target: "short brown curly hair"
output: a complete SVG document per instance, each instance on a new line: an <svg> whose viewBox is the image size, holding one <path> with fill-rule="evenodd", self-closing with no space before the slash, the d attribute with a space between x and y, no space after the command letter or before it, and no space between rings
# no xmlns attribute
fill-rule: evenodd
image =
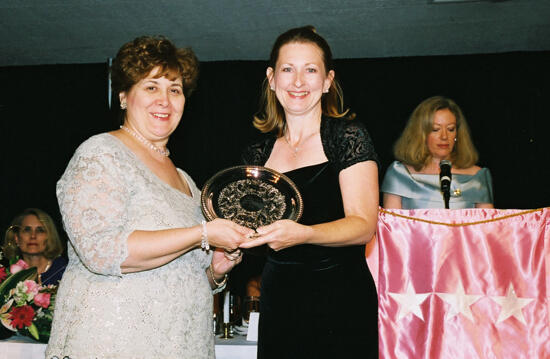
<svg viewBox="0 0 550 359"><path fill-rule="evenodd" d="M156 74L156 78L165 77L171 80L181 77L183 88L183 92L186 97L190 96L193 91L196 87L199 69L199 63L197 58L191 48L178 48L169 40L162 36L141 36L123 45L119 50L111 66L111 73L112 89L114 94L118 95L122 92L127 92L137 83L144 78L154 69L158 67L161 70ZM118 96L113 97L118 101Z"/></svg>

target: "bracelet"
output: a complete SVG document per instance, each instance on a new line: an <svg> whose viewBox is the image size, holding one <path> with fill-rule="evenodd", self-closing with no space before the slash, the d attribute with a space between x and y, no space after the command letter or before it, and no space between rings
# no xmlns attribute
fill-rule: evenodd
<svg viewBox="0 0 550 359"><path fill-rule="evenodd" d="M223 286L226 284L228 277L227 272L224 276L224 278L221 282L217 282L214 276L212 265L213 264L210 264L209 269L211 276L211 278L213 282L218 288Z"/></svg>
<svg viewBox="0 0 550 359"><path fill-rule="evenodd" d="M206 222L207 221L203 220L201 222L201 248L207 252L210 250L210 244L209 246L207 231Z"/></svg>

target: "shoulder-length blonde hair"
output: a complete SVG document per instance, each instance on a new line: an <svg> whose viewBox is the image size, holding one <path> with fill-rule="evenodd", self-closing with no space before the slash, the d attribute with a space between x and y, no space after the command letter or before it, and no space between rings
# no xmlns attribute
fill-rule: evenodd
<svg viewBox="0 0 550 359"><path fill-rule="evenodd" d="M331 49L325 39L318 34L313 26L302 27L291 29L280 35L275 42L272 49L268 66L275 70L280 50L284 45L291 43L311 43L317 46L321 50L326 73L334 69ZM264 133L276 131L277 136L282 136L284 131L286 122L284 111L277 98L275 92L270 89L269 82L267 78L263 81L260 107L260 111L254 116L253 125L259 130ZM348 114L348 110L343 110L343 92L336 78L334 78L330 87L328 93L323 94L321 101L322 113L327 116L339 118L343 117L347 115L347 119L353 119L356 114Z"/></svg>
<svg viewBox="0 0 550 359"><path fill-rule="evenodd" d="M467 168L476 164L478 160L478 153L472 141L468 125L464 116L459 106L451 99L441 96L433 96L423 101L415 108L408 121L404 130L394 146L394 155L397 160L405 164L412 166L415 170L419 171L431 161L432 157L427 145L427 136L432 131L434 114L439 110L446 109L450 110L456 118L456 141L451 154L451 161L456 168Z"/></svg>
<svg viewBox="0 0 550 359"><path fill-rule="evenodd" d="M63 246L60 239L55 225L51 217L45 212L36 208L28 208L18 215L12 220L11 224L5 233L4 244L2 248L5 255L8 259L13 259L17 257L21 257L21 253L16 241L16 236L19 232L24 218L30 215L35 215L44 226L47 232L46 247L43 255L48 259L53 259L61 255L63 251Z"/></svg>

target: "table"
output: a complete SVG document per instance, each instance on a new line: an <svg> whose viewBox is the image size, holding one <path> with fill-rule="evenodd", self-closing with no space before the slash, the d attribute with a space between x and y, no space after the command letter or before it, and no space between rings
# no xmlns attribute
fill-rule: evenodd
<svg viewBox="0 0 550 359"><path fill-rule="evenodd" d="M234 337L230 339L226 339L216 338L216 347L215 345L216 357L218 359L256 359L257 355L257 342L247 341L245 336L238 335L234 335Z"/></svg>
<svg viewBox="0 0 550 359"><path fill-rule="evenodd" d="M44 358L46 345L36 342L29 338L17 335L8 339L0 341L0 359L31 359ZM224 339L216 338L216 343L215 350L217 359L256 359L256 353L257 347L256 342L247 341L245 336L236 335L230 339Z"/></svg>

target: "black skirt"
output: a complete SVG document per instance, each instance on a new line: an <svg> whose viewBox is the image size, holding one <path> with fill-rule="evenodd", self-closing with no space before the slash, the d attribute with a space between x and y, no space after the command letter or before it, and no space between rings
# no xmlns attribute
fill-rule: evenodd
<svg viewBox="0 0 550 359"><path fill-rule="evenodd" d="M356 260L345 263L328 263L323 267L297 263L281 263L268 259L263 271L260 310L260 320L258 350L258 359L311 358L378 358L377 311L377 299L373 281L363 258L361 262Z"/></svg>

